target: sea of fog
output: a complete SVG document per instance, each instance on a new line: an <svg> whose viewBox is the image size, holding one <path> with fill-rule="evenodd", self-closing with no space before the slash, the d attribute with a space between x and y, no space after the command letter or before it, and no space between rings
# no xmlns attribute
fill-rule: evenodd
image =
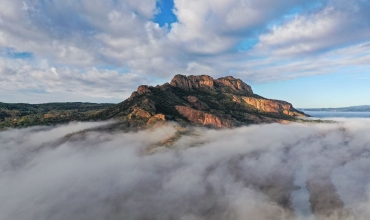
<svg viewBox="0 0 370 220"><path fill-rule="evenodd" d="M192 131L182 136L171 145L165 147L158 144L163 140L173 137L179 129L176 123L143 131L126 133L111 133L92 129L112 122L96 123L72 123L65 125L46 127L33 127L21 129L12 129L0 132L0 220L24 220L28 219L49 220L71 219L76 220L120 219L137 220L169 220L173 219L186 220L265 220L286 219L297 220L346 219L370 219L370 118L336 118L337 123L304 123L255 125L231 129L218 130L202 128L188 128ZM85 129L90 129L88 132L78 133Z"/></svg>

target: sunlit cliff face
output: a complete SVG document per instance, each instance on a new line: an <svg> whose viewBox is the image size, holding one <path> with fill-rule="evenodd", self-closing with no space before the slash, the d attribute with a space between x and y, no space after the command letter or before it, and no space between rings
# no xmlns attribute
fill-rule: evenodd
<svg viewBox="0 0 370 220"><path fill-rule="evenodd" d="M81 130L100 126L106 123L76 123L55 127L38 127L0 132L0 219L181 219L185 220L216 219L229 219L233 220L252 219L368 219L370 215L369 187L370 180L370 119L351 119L328 124L282 124L257 125L233 129L217 130L193 128L189 135L184 135L172 145L165 147L156 144L176 134L178 128L173 124L149 130L132 133L110 133L96 130L82 133L73 133Z"/></svg>

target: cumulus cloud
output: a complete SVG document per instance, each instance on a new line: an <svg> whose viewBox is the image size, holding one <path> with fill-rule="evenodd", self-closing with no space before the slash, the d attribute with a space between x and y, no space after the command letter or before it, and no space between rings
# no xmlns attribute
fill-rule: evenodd
<svg viewBox="0 0 370 220"><path fill-rule="evenodd" d="M260 36L260 42L257 49L270 49L277 55L297 55L303 53L316 53L320 51L343 46L349 42L356 43L362 43L368 41L370 34L369 30L370 26L368 11L370 7L369 1L331 1L323 9L313 13L298 15L291 20L280 26L274 26L270 33L264 34Z"/></svg>
<svg viewBox="0 0 370 220"><path fill-rule="evenodd" d="M368 49L358 50L352 48L358 48L368 43L370 28L368 10L370 4L366 1L353 0L349 1L318 1L290 0L286 1L266 0L257 1L245 0L211 0L193 1L175 0L173 12L178 20L169 26L161 27L154 22L156 14L161 13L154 0L137 1L125 0L40 1L4 0L0 9L0 51L15 51L18 55L27 54L32 58L26 65L32 66L29 75L25 71L24 78L33 78L35 71L43 60L55 67L57 72L68 70L74 76L62 78L58 82L64 84L64 94L69 89L68 84L74 84L71 78L80 78L92 82L91 86L105 84L106 78L97 77L91 73L95 67L108 66L112 67L102 71L106 75L115 75L109 69L117 69L124 68L136 76L163 82L168 81L174 74L206 74L216 77L232 74L248 82L263 82L285 80L315 74L324 74L336 72L338 66L351 66L368 65ZM101 93L106 96L122 89L127 84L118 84L124 76L110 76L111 87L101 86ZM9 65L17 67L21 55L7 60L7 66L0 64L0 70L5 68L9 75L14 70ZM19 85L9 90L20 95L18 87L28 88L29 84L13 78L7 80ZM48 74L44 74L38 85L40 91L48 86ZM87 97L85 92L82 90L75 93L81 97ZM41 68L38 72L43 71L53 73L50 69ZM0 52L0 58L9 56ZM56 95L55 90L49 96Z"/></svg>
<svg viewBox="0 0 370 220"><path fill-rule="evenodd" d="M191 220L202 219L299 219L326 219L330 217L340 219L367 219L369 215L369 149L370 139L366 137L370 128L368 119L342 120L338 123L324 124L257 125L229 130L212 130L200 128L192 128L192 135L185 135L169 147L158 147L157 143L176 134L176 125L170 125L150 130L127 133L112 133L91 129L87 132L73 133L80 130L99 127L108 123L76 123L54 127L37 127L15 130L8 130L0 133L0 198L0 219L187 219Z"/></svg>
<svg viewBox="0 0 370 220"><path fill-rule="evenodd" d="M2 90L14 91L14 90L38 93L64 93L64 96L73 95L77 95L86 99L90 97L100 98L100 100L109 100L113 99L122 100L128 97L139 85L148 83L148 80L144 76L132 73L122 73L118 70L109 70L99 69L94 67L81 69L65 67L58 67L50 66L47 61L40 61L38 66L33 65L31 61L0 59L0 86ZM41 98L38 102L42 100Z"/></svg>
<svg viewBox="0 0 370 220"><path fill-rule="evenodd" d="M253 33L260 29L264 29L267 24L272 20L277 18L285 13L290 9L300 5L304 5L304 1L275 1L265 0L256 2L248 0L214 1L209 0L189 2L184 0L175 0L175 13L179 21L173 25L172 29L169 34L169 38L177 43L186 45L183 49L193 53L206 54L213 55L228 51L244 38L254 37Z"/></svg>
<svg viewBox="0 0 370 220"><path fill-rule="evenodd" d="M0 45L4 47L9 47L14 48L20 51L29 51L41 57L46 57L52 61L68 65L81 66L83 67L105 63L114 56L114 53L107 54L107 51L114 49L119 50L130 50L135 56L135 48L143 44L147 45L149 40L147 30L153 31L157 27L147 25L156 12L155 0L139 1L141 2L131 1L81 1L77 2L73 1L50 1L46 2L40 1L20 1L22 0L10 1L6 0L2 11L0 11L1 20L0 25ZM128 43L118 45L113 43L115 41L127 42ZM127 64L123 62L122 66ZM108 43L105 39L109 39Z"/></svg>

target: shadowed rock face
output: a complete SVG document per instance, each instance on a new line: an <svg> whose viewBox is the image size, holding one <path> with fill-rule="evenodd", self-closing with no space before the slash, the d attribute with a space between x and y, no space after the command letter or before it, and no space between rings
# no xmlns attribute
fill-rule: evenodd
<svg viewBox="0 0 370 220"><path fill-rule="evenodd" d="M159 121L171 120L181 123L190 123L198 125L230 128L243 125L275 122L282 123L295 120L294 116L307 116L303 113L298 111L289 103L284 101L268 99L254 94L250 86L242 81L231 76L223 77L216 80L209 76L205 75L194 76L176 75L170 82L156 87L142 85L126 100L98 114L94 115L93 119L105 119L118 118L126 122L131 126L144 126ZM164 117L153 117L159 114Z"/></svg>
<svg viewBox="0 0 370 220"><path fill-rule="evenodd" d="M197 109L203 110L207 110L210 109L208 105L207 104L203 102L198 100L195 96L188 96L187 99L190 104Z"/></svg>

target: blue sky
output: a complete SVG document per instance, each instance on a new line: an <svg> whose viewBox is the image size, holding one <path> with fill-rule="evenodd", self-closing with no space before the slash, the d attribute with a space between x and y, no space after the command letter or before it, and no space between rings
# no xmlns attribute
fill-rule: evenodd
<svg viewBox="0 0 370 220"><path fill-rule="evenodd" d="M165 26L167 23L167 27L170 28L172 23L177 22L177 18L175 14L173 12L174 8L174 4L173 0L159 0L161 1L157 1L156 6L158 10L158 13L155 15L153 20L154 22L160 24L158 25L162 27Z"/></svg>
<svg viewBox="0 0 370 220"><path fill-rule="evenodd" d="M0 102L23 102L36 103L66 101L119 102L125 99L141 84L157 85L170 81L175 74L194 75L206 74L216 78L229 75L239 78L251 85L255 93L265 97L290 101L295 107L337 107L370 104L368 100L370 77L370 1L356 0L315 0L311 1L299 0L201 0L197 1L181 0L96 0L93 5L90 0L70 1L41 1L3 0L0 10Z"/></svg>

